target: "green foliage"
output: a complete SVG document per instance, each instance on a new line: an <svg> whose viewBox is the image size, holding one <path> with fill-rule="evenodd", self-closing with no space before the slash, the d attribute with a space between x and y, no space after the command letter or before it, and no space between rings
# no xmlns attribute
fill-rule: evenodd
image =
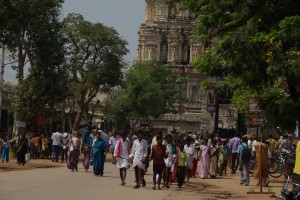
<svg viewBox="0 0 300 200"><path fill-rule="evenodd" d="M65 33L68 40L66 45L67 53L67 59L66 64L69 70L72 95L70 95L70 99L76 99L80 110L77 113L77 120L72 127L76 129L79 124L81 118L80 114L82 114L88 106L92 99L100 92L104 93L109 91L112 88L121 85L123 77L122 68L126 66L122 57L128 53L128 49L126 48L127 42L123 39L122 39L114 28L105 26L100 23L93 23L86 21L80 14L70 14L64 19L65 29Z"/></svg>
<svg viewBox="0 0 300 200"><path fill-rule="evenodd" d="M46 0L42 1L32 0L28 1L12 0L11 1L3 0L0 3L0 41L6 48L9 52L8 56L10 60L18 65L12 68L17 70L18 85L15 92L13 100L13 107L15 111L20 112L22 116L31 116L41 114L47 109L53 109L66 98L68 94L67 77L66 70L63 65L65 53L64 48L65 39L63 35L63 27L60 21L60 10L64 0ZM29 67L29 74L24 80L24 66Z"/></svg>
<svg viewBox="0 0 300 200"><path fill-rule="evenodd" d="M259 100L261 108L265 111L267 119L275 125L287 130L291 130L295 128L295 121L299 120L300 104L299 106L300 89L299 69L300 49L300 2L296 0L278 1L256 0L242 1L220 0L189 0L173 1L174 2L182 2L188 8L194 11L197 16L197 21L194 32L201 42L207 46L208 50L195 61L195 64L200 71L205 72L214 77L218 77L227 81L228 86L234 81L234 87L232 87L234 94L233 101L240 110L247 113L247 110L242 108L246 99L249 94Z"/></svg>
<svg viewBox="0 0 300 200"><path fill-rule="evenodd" d="M66 25L65 32L68 38L67 50L68 54L68 58L67 63L70 68L70 73L72 77L74 89L77 90L77 93L86 92L91 89L100 90L105 90L115 86L119 85L122 78L122 73L121 69L126 65L121 58L129 52L126 47L127 42L121 38L114 28L110 27L107 27L100 23L96 23L94 24L84 20L82 16L77 14L69 14L64 21L65 25Z"/></svg>
<svg viewBox="0 0 300 200"><path fill-rule="evenodd" d="M136 119L154 117L158 117L163 114L170 112L175 112L173 105L174 102L179 99L179 94L177 88L177 84L184 82L183 78L177 79L169 66L156 62L136 62L127 72L125 76L125 88L121 90L113 101L109 104L109 114L112 120L117 124L125 124L131 119Z"/></svg>

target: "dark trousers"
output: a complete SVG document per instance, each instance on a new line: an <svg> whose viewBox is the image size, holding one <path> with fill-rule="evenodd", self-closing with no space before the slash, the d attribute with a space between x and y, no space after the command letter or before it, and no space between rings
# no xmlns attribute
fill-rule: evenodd
<svg viewBox="0 0 300 200"><path fill-rule="evenodd" d="M165 183L167 187L168 186L171 180L171 167L166 167L165 170L164 181L164 185Z"/></svg>
<svg viewBox="0 0 300 200"><path fill-rule="evenodd" d="M136 183L137 187L139 187L141 183L143 186L143 188L146 184L144 177L145 172L144 170L139 168L140 167L135 166L135 175Z"/></svg>
<svg viewBox="0 0 300 200"><path fill-rule="evenodd" d="M17 152L17 163L20 164L26 164L26 160L25 157L27 150L27 148L23 148Z"/></svg>
<svg viewBox="0 0 300 200"><path fill-rule="evenodd" d="M56 160L54 161L58 162L59 155L60 151L60 146L58 145L52 145L52 161Z"/></svg>
<svg viewBox="0 0 300 200"><path fill-rule="evenodd" d="M238 164L237 165L238 157L238 153L232 153L232 158L231 163L232 161L231 165L231 169L233 173L234 172L237 170Z"/></svg>
<svg viewBox="0 0 300 200"><path fill-rule="evenodd" d="M177 180L178 186L182 186L184 182L185 178L186 170L186 166L177 166Z"/></svg>
<svg viewBox="0 0 300 200"><path fill-rule="evenodd" d="M65 157L67 161L67 157L68 147L64 148L66 149L61 148L61 161L64 161L65 159Z"/></svg>

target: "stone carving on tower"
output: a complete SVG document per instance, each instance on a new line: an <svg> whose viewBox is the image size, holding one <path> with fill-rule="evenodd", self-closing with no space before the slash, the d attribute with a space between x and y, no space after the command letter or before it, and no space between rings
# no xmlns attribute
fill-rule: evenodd
<svg viewBox="0 0 300 200"><path fill-rule="evenodd" d="M146 5L145 12L145 21L142 23L138 32L139 38L138 38L137 61L160 61L169 65L175 68L178 76L187 77L187 83L179 87L179 89L184 97L190 100L186 102L177 102L174 106L177 108L178 114L165 114L160 118L152 121L151 125L155 128L169 131L175 129L180 132L191 131L205 131L212 132L214 127L214 119L207 109L207 92L201 90L200 83L203 80L209 78L205 75L198 72L192 65L192 61L200 54L204 53L204 48L203 44L197 42L196 38L192 37L192 30L194 26L195 17L191 11L187 10L183 10L180 3L168 5L165 0L145 0Z"/></svg>

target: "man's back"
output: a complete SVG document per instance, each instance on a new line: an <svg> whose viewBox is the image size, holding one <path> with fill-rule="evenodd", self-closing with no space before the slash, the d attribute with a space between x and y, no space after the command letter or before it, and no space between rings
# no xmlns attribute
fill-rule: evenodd
<svg viewBox="0 0 300 200"><path fill-rule="evenodd" d="M238 153L238 148L241 141L242 140L238 137L235 137L231 139L230 144L230 148L232 149L232 153Z"/></svg>
<svg viewBox="0 0 300 200"><path fill-rule="evenodd" d="M62 138L62 134L58 132L54 132L56 133L53 133L51 139L53 140L52 144L55 145L60 145L61 143Z"/></svg>

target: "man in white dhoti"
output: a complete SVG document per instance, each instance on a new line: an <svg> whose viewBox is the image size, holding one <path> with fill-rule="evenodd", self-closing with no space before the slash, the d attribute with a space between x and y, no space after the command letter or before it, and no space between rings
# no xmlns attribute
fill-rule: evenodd
<svg viewBox="0 0 300 200"><path fill-rule="evenodd" d="M120 173L121 182L121 186L124 186L125 184L126 175L128 166L129 166L128 160L130 152L130 142L127 138L128 132L121 131L120 135L121 137L116 143L114 150L114 154L113 155L116 160L116 164L119 169Z"/></svg>
<svg viewBox="0 0 300 200"><path fill-rule="evenodd" d="M133 166L135 170L136 187L135 185L134 188L137 189L141 186L140 185L141 183L144 188L146 185L146 183L144 178L145 170L145 162L148 156L148 145L147 141L143 138L144 136L144 134L142 130L141 129L138 133L138 139L137 139L133 142L132 149L130 156L131 159L133 159Z"/></svg>

